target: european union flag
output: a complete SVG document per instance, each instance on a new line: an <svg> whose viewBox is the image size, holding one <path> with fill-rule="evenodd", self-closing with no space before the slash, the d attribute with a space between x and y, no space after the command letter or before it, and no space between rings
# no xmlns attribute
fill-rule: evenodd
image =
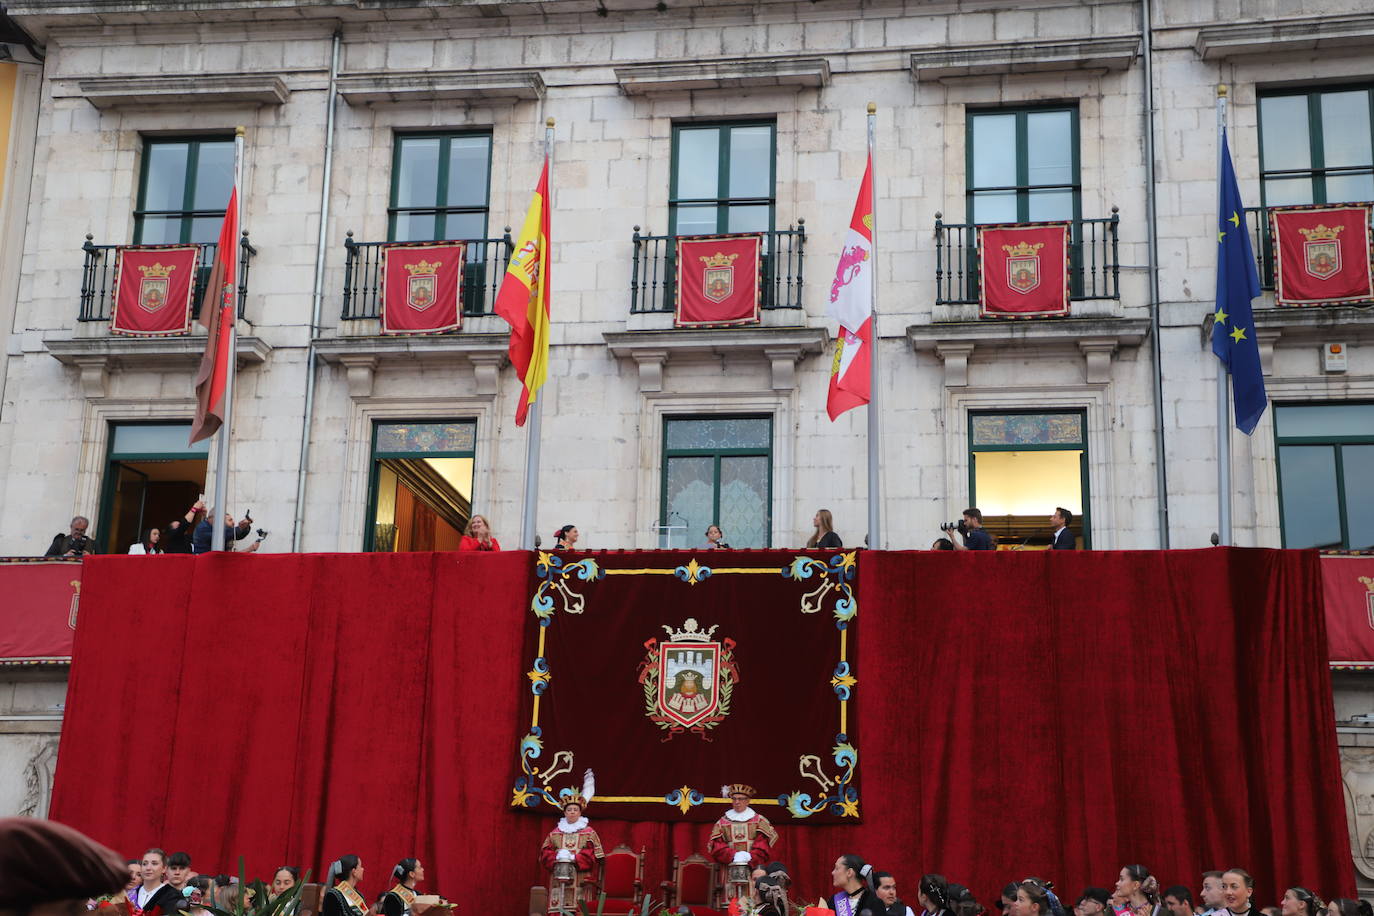
<svg viewBox="0 0 1374 916"><path fill-rule="evenodd" d="M1260 420L1267 403L1251 301L1260 295L1261 290L1242 203L1225 134L1223 132L1219 194L1218 251L1216 282L1216 310L1212 338L1212 350L1230 371L1236 426L1246 434L1251 434Z"/></svg>

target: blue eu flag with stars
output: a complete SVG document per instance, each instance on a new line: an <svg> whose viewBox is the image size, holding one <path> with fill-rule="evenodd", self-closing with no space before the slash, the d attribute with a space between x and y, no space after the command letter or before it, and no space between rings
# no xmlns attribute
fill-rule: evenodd
<svg viewBox="0 0 1374 916"><path fill-rule="evenodd" d="M1212 332L1212 351L1229 368L1236 425L1245 435L1252 433L1264 412L1267 401L1251 302L1261 291L1243 207L1226 138L1223 132L1220 172L1215 321Z"/></svg>

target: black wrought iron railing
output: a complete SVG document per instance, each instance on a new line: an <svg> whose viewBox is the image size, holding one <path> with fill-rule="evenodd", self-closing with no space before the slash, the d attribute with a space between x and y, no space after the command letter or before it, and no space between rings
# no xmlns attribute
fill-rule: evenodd
<svg viewBox="0 0 1374 916"><path fill-rule="evenodd" d="M1266 290L1274 289L1275 252L1269 224L1268 210L1262 206L1245 209L1246 218L1252 241L1252 249L1261 283L1261 287Z"/></svg>
<svg viewBox="0 0 1374 916"><path fill-rule="evenodd" d="M643 235L639 226L635 226L633 237L634 246L631 282L631 314L674 311L676 298L676 236ZM805 232L803 219L798 219L796 226L764 232L763 254L760 260L760 281L763 309L802 308Z"/></svg>
<svg viewBox="0 0 1374 916"><path fill-rule="evenodd" d="M463 281L461 296L463 314L467 316L488 315L493 304L513 248L509 226L501 238L460 240L466 245ZM381 253L387 242L356 242L350 230L345 239L346 256L342 312L343 320L374 319L380 317Z"/></svg>
<svg viewBox="0 0 1374 916"><path fill-rule="evenodd" d="M88 234L82 247L84 259L78 321L109 321L111 316L116 252L121 247L139 246L94 245L92 235ZM205 290L218 248L218 243L199 243L192 298L192 318L198 318ZM239 318L243 317L247 291L250 260L257 252L249 242L248 234L245 230L240 237L239 275L237 313ZM146 246L151 248L164 246Z"/></svg>
<svg viewBox="0 0 1374 916"><path fill-rule="evenodd" d="M1119 212L1114 205L1111 217L1079 220L1072 224L1070 248L1070 300L1107 300L1120 298L1118 239ZM980 276L977 246L977 225L945 223L938 212L935 223L936 251L936 305L976 304L980 297Z"/></svg>

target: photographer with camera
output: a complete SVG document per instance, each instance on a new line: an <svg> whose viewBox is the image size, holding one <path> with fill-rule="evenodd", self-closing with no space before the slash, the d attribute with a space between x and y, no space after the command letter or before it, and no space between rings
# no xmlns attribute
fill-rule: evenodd
<svg viewBox="0 0 1374 916"><path fill-rule="evenodd" d="M56 534L43 557L80 558L85 555L98 553L94 542L87 534L89 520L82 516L77 516L72 519L69 534Z"/></svg>
<svg viewBox="0 0 1374 916"><path fill-rule="evenodd" d="M961 520L957 523L947 523L940 526L941 530L947 534L955 550L960 551L970 550L987 551L995 550L995 545L990 534L982 529L982 513L977 507L970 507L963 511ZM955 530L960 534L959 538L952 537Z"/></svg>
<svg viewBox="0 0 1374 916"><path fill-rule="evenodd" d="M194 529L191 540L192 553L199 554L210 552L213 539L213 527L210 520L214 515L215 510L211 509L206 516ZM226 550L233 550L233 542L246 538L252 531L252 521L251 513L245 513L245 517L235 526L232 515L225 513L224 518ZM255 552L267 534L266 530L258 529L259 538L241 552Z"/></svg>

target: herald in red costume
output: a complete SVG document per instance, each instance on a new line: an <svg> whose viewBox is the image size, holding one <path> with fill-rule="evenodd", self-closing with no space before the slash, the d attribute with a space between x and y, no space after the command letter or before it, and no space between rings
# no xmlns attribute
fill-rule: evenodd
<svg viewBox="0 0 1374 916"><path fill-rule="evenodd" d="M742 856L748 856L747 863L752 871L773 859L772 850L778 839L777 832L766 818L754 811L749 805L755 792L751 786L735 784L723 788L722 794L731 798L732 806L715 824L708 841L708 850L711 857L721 865L746 864Z"/></svg>
<svg viewBox="0 0 1374 916"><path fill-rule="evenodd" d="M594 886L594 870L605 857L600 838L582 812L594 795L594 777L591 770L586 770L582 793L575 790L564 793L564 816L546 838L539 852L540 864L550 872L548 904L548 913L577 913L579 900L591 901L591 891ZM564 868L562 876L558 867L561 863L572 864L571 874Z"/></svg>

